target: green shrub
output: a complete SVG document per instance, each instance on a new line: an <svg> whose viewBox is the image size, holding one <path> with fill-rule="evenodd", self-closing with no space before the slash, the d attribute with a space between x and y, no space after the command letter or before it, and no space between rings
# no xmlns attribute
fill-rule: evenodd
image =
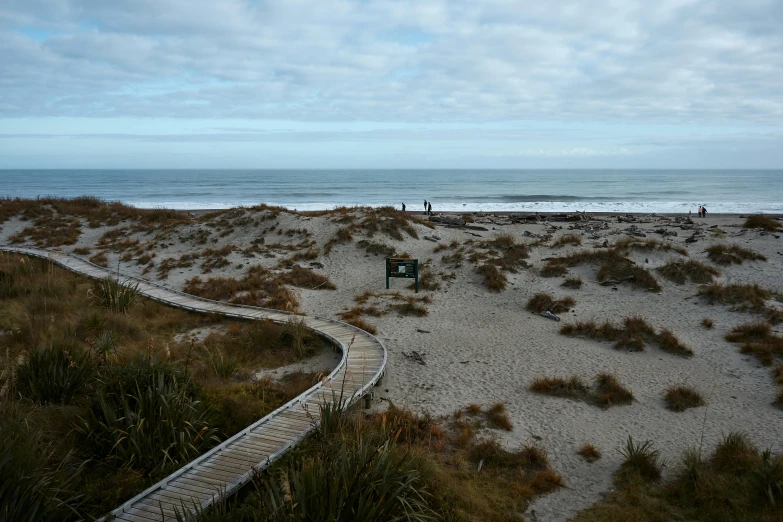
<svg viewBox="0 0 783 522"><path fill-rule="evenodd" d="M412 453L388 440L380 445L374 444L362 436L355 444L343 444L331 456L317 456L293 465L286 471L276 476L265 475L257 486L262 508L262 519L276 522L297 521L381 520L418 521L432 520L431 510L427 506L426 499L428 494Z"/></svg>
<svg viewBox="0 0 783 522"><path fill-rule="evenodd" d="M83 436L94 455L115 462L121 466L150 472L161 468L182 466L218 441L216 429L208 424L209 410L193 398L190 383L162 365L160 369L154 367L147 373L148 368L142 366L115 373L116 378L104 384L95 397L85 418L81 418L76 430Z"/></svg>
<svg viewBox="0 0 783 522"><path fill-rule="evenodd" d="M618 472L621 477L627 478L631 475L637 475L644 480L651 481L660 479L663 465L660 459L660 454L658 450L652 449L653 443L648 440L640 444L634 444L632 437L629 436L624 449L619 450L624 459Z"/></svg>
<svg viewBox="0 0 783 522"><path fill-rule="evenodd" d="M128 309L139 302L138 283L132 284L130 281L122 282L110 276L108 276L95 284L93 295L99 305L112 311L118 313L126 313Z"/></svg>
<svg viewBox="0 0 783 522"><path fill-rule="evenodd" d="M41 404L53 403L58 404L69 404L80 394L84 391L95 375L95 367L89 353L71 344L60 341L39 349L31 353L29 359L17 368L16 381L19 392L25 397Z"/></svg>

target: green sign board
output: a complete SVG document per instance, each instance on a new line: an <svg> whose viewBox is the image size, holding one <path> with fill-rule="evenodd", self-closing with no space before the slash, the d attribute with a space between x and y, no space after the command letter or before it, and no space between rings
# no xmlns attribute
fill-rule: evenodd
<svg viewBox="0 0 783 522"><path fill-rule="evenodd" d="M415 278L415 290L418 294L418 278L419 274L418 269L418 259L404 258L386 258L386 288L389 289L389 282L390 278Z"/></svg>

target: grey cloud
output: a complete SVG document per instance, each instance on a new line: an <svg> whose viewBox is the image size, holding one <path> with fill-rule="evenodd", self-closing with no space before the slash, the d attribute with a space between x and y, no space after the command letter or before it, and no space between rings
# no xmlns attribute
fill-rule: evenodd
<svg viewBox="0 0 783 522"><path fill-rule="evenodd" d="M616 0L603 3L568 1L553 5L541 2L445 2L434 0L390 2L250 2L239 0L103 1L99 0L9 1L0 10L0 57L3 63L0 116L138 116L275 118L305 120L448 121L528 119L779 123L783 117L783 38L780 29L781 2L745 2L702 0ZM379 37L409 27L433 37L410 46ZM39 43L12 30L23 26L58 29L53 36Z"/></svg>

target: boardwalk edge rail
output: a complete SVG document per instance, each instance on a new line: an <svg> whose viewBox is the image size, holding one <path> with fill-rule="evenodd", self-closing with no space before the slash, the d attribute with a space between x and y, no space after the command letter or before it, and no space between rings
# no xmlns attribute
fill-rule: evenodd
<svg viewBox="0 0 783 522"><path fill-rule="evenodd" d="M0 245L0 252L26 255L50 261L70 271L86 276L58 259L59 256L69 257L101 270L106 276L150 285L183 296L209 304L225 305L252 310L323 321L348 327L376 341L383 348L383 360L379 370L357 390L347 398L341 398L348 407L364 395L382 377L387 361L388 355L385 345L377 338L368 332L348 323L318 316L302 316L286 311L222 302L191 295L155 282L129 275L123 275L106 267L102 267L74 254L48 249ZM304 325L342 350L342 356L340 362L329 375L298 396L237 433L151 486L102 517L98 521L110 520L127 509L140 500L166 485L174 479L189 471L212 456L224 450L234 442L271 420L281 412L288 409L298 403L306 402L307 398L322 387L325 382L331 382L337 374L346 366L350 347L326 332ZM317 428L318 421L313 418L311 425L294 437L284 446L221 490L215 489L218 496L229 496L249 481L255 471L264 469L275 462ZM141 295L167 305L200 313L219 313L226 316L244 319L253 319L242 315L223 312L212 312L181 304L171 302L140 291ZM214 496L200 504L200 508L204 509L210 506L215 500ZM285 322L264 317L252 320L265 319L280 323ZM191 509L183 504L183 509Z"/></svg>

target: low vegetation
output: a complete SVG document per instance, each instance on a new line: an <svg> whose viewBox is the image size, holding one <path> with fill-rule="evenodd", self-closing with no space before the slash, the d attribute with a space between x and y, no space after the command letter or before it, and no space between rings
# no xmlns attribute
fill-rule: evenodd
<svg viewBox="0 0 783 522"><path fill-rule="evenodd" d="M730 332L725 335L726 340L733 343L739 344L741 353L755 356L763 366L769 366L776 365L773 369L773 377L782 390L776 402L777 406L783 406L783 361L783 337L772 332L772 326L768 323L759 321L740 324L734 327Z"/></svg>
<svg viewBox="0 0 783 522"><path fill-rule="evenodd" d="M321 349L322 341L296 321L283 326L262 321L239 322L208 314L194 314L139 297L134 287L113 281L91 281L41 260L0 253L0 326L5 346L0 358L0 489L0 518L15 520L67 520L95 519L215 444L267 414L311 386L319 376L296 372L281 380L253 379L258 369L295 362Z"/></svg>
<svg viewBox="0 0 783 522"><path fill-rule="evenodd" d="M563 325L560 330L561 335L585 338L603 342L613 342L616 349L622 349L630 351L642 351L647 344L657 344L661 350L684 357L693 357L693 351L679 341L673 333L664 328L659 333L644 319L637 316L632 316L624 319L620 327L609 322L598 324L592 321L583 321Z"/></svg>
<svg viewBox="0 0 783 522"><path fill-rule="evenodd" d="M625 255L623 250L629 247L625 243L623 248L618 248L595 250L581 250L562 257L549 258L539 273L544 277L555 277L567 274L567 269L584 264L598 264L598 270L596 276L599 282L603 284L617 284L628 281L635 288L657 292L661 290L660 284L650 272L639 266Z"/></svg>
<svg viewBox="0 0 783 522"><path fill-rule="evenodd" d="M694 260L671 260L657 270L667 279L678 284L684 284L689 281L700 284L711 283L714 277L720 275L720 271L711 266L699 262Z"/></svg>
<svg viewBox="0 0 783 522"><path fill-rule="evenodd" d="M746 260L751 260L767 261L766 257L752 250L733 244L724 244L722 243L709 246L706 251L710 260L717 264L725 266L735 264L740 265Z"/></svg>
<svg viewBox="0 0 783 522"><path fill-rule="evenodd" d="M668 388L665 392L665 396L667 408L676 412L681 412L687 409L702 406L706 404L701 394L692 387L685 385L679 385Z"/></svg>
<svg viewBox="0 0 783 522"><path fill-rule="evenodd" d="M599 460L602 456L601 451L594 445L586 442L581 445L577 451L577 454L581 456L589 462L593 462Z"/></svg>
<svg viewBox="0 0 783 522"><path fill-rule="evenodd" d="M561 286L566 287L564 288L578 289L582 287L583 283L582 279L579 277L570 277L565 279Z"/></svg>
<svg viewBox="0 0 783 522"><path fill-rule="evenodd" d="M783 226L779 220L763 215L753 215L748 217L747 217L743 225L743 228L748 228L761 229L772 232L779 231Z"/></svg>
<svg viewBox="0 0 783 522"><path fill-rule="evenodd" d="M526 310L536 313L548 311L555 314L570 310L575 304L575 300L571 297L565 297L560 299L556 299L550 295L542 292L536 294L527 301Z"/></svg>
<svg viewBox="0 0 783 522"><path fill-rule="evenodd" d="M715 282L707 285L702 285L699 289L699 295L710 304L717 304L732 305L736 309L742 311L748 311L763 315L769 321L775 325L783 320L783 313L776 308L767 305L767 301L775 296L771 291L756 284L725 284Z"/></svg>
<svg viewBox="0 0 783 522"><path fill-rule="evenodd" d="M664 241L655 239L631 237L628 237L617 240L611 247L617 251L624 251L633 250L645 252L656 251L667 252L672 251L684 256L689 256L688 252L684 247Z"/></svg>
<svg viewBox="0 0 783 522"><path fill-rule="evenodd" d="M570 245L579 246L582 244L582 240L580 236L576 234L564 234L556 239L552 244L553 247L563 246Z"/></svg>
<svg viewBox="0 0 783 522"><path fill-rule="evenodd" d="M630 520L642 522L661 522L673 520L691 520L701 522L720 520L749 520L770 521L783 519L783 456L767 450L759 451L749 440L745 434L733 432L725 436L710 456L703 456L700 449L688 449L673 469L672 475L664 482L660 482L662 464L659 454L650 441L637 445L630 438L622 451L623 463L614 476L614 488L593 506L578 513L572 520L579 522L601 522L609 520Z"/></svg>
<svg viewBox="0 0 783 522"><path fill-rule="evenodd" d="M530 385L530 390L536 393L575 400L579 400L605 408L617 405L630 404L634 399L632 392L621 384L615 375L607 373L601 373L595 377L592 388L577 375L566 379L557 377L536 377Z"/></svg>

